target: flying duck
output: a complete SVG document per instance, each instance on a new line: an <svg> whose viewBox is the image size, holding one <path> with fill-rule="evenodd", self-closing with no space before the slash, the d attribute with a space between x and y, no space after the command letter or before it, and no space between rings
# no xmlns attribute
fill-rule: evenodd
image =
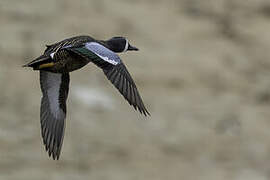
<svg viewBox="0 0 270 180"><path fill-rule="evenodd" d="M41 133L46 150L51 158L59 160L64 135L66 112L66 104L69 88L69 72L79 69L91 62L101 68L106 76L129 103L131 105L142 114L146 116L150 114L145 107L137 88L131 76L126 67L120 58L116 53L119 53L129 51L138 51L138 48L131 46L126 38L122 37L114 37L108 40L96 40L89 36L75 36L47 46L43 54L23 67L31 67L35 70L40 70L40 83L42 94L40 113Z"/></svg>

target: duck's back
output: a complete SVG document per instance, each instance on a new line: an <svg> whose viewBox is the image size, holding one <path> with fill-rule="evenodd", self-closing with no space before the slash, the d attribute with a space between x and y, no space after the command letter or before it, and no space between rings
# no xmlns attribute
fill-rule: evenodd
<svg viewBox="0 0 270 180"><path fill-rule="evenodd" d="M93 42L97 41L93 38L89 36L83 35L79 36L77 36L65 39L61 41L50 45L46 45L47 47L44 52L44 54L49 54L53 52L58 51L56 50L65 46L70 46L68 45L76 46L82 44L86 42Z"/></svg>
<svg viewBox="0 0 270 180"><path fill-rule="evenodd" d="M65 39L61 41L50 45L46 45L47 47L45 51L43 56L50 57L51 59L53 55L53 60L54 65L51 67L45 69L43 69L51 72L60 73L65 73L73 71L79 69L89 63L89 61L82 57L76 54L68 52L67 51L63 49L61 51L61 48L68 46L79 46L87 42L93 42L97 41L93 38L89 36L76 36L71 38Z"/></svg>

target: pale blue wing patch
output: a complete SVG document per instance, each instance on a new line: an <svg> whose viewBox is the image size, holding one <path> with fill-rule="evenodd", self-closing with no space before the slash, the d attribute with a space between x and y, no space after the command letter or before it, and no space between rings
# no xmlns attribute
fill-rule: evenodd
<svg viewBox="0 0 270 180"><path fill-rule="evenodd" d="M119 56L112 51L100 44L95 42L89 42L85 44L85 48L86 48L97 55L99 57L105 61L113 65L117 65L117 64L121 63L121 60Z"/></svg>

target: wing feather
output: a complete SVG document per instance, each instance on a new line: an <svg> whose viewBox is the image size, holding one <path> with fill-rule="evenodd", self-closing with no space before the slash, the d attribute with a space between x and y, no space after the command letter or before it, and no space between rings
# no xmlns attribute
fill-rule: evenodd
<svg viewBox="0 0 270 180"><path fill-rule="evenodd" d="M43 71L40 71L40 79L41 89L43 94L41 102L40 118L41 122L41 132L46 151L48 151L50 157L52 154L53 159L59 159L62 144L64 135L65 122L66 112L66 101L68 93L69 85L69 74L60 74Z"/></svg>
<svg viewBox="0 0 270 180"><path fill-rule="evenodd" d="M107 77L118 90L129 103L131 105L137 110L137 109L143 114L146 116L150 114L147 109L146 109L138 91L136 86L134 82L123 63L122 63L115 66L111 66L111 67L109 70L108 68L103 70L105 75L107 76ZM118 74L116 75L115 76L115 71ZM118 78L119 76L119 80L115 80Z"/></svg>
<svg viewBox="0 0 270 180"><path fill-rule="evenodd" d="M137 109L146 116L150 114L145 107L140 95L134 82L126 67L121 60L119 56L112 51L100 44L95 42L90 42L80 47L70 47L66 49L69 50L87 59L92 62L96 65L101 68L106 76L111 82L119 91L128 102L131 105L137 110Z"/></svg>

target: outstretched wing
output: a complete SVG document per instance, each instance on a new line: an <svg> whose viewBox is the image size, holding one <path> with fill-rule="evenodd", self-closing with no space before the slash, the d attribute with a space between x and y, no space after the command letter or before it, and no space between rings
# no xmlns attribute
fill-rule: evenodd
<svg viewBox="0 0 270 180"><path fill-rule="evenodd" d="M40 116L41 126L41 132L44 144L50 156L52 155L53 159L59 159L62 144L64 135L65 124L66 112L66 102L68 94L69 86L69 73L63 74L53 73L44 71L40 71L40 81L41 89L43 94L41 102Z"/></svg>
<svg viewBox="0 0 270 180"><path fill-rule="evenodd" d="M108 68L103 69L103 71L107 77L113 84L124 97L129 103L131 105L137 110L137 109L146 116L150 114L145 107L137 88L132 78L127 69L123 63L119 63L121 64L111 66Z"/></svg>
<svg viewBox="0 0 270 180"><path fill-rule="evenodd" d="M119 91L129 103L131 105L137 110L137 109L146 116L150 114L145 107L141 97L135 84L132 78L127 69L121 60L119 56L112 51L98 43L94 42L90 42L85 44L85 45L81 47L77 47L69 48L69 50L76 53L92 62L102 69L106 76L113 84Z"/></svg>

